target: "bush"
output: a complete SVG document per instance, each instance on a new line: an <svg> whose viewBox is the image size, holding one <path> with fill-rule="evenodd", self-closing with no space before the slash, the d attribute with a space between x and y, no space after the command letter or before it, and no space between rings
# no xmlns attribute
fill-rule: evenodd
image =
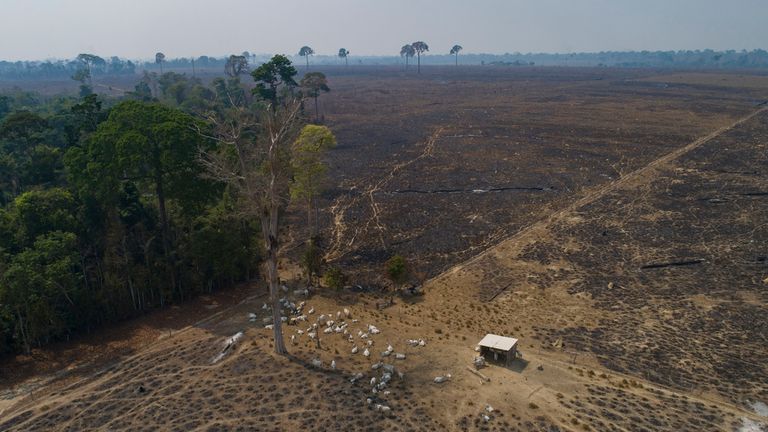
<svg viewBox="0 0 768 432"><path fill-rule="evenodd" d="M409 276L409 270L405 258L399 255L393 255L386 263L386 275L393 283L399 286L407 280Z"/></svg>
<svg viewBox="0 0 768 432"><path fill-rule="evenodd" d="M346 283L346 276L343 272L339 267L332 267L327 270L323 276L323 280L325 285L329 288L336 290L340 290Z"/></svg>
<svg viewBox="0 0 768 432"><path fill-rule="evenodd" d="M308 278L308 284L312 285L313 276L318 275L319 277L321 267L323 262L322 255L322 249L320 245L320 240L317 238L313 238L309 243L301 258L301 265L305 272Z"/></svg>

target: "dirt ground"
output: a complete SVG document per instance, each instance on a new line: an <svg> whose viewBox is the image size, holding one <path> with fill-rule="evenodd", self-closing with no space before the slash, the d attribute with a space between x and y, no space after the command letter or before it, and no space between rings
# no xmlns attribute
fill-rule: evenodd
<svg viewBox="0 0 768 432"><path fill-rule="evenodd" d="M307 317L284 328L291 356L272 355L270 330L264 328L263 287L257 287L217 309L190 311L188 317L208 318L168 334L152 334L153 340L69 379L57 379L50 369L34 379L50 378L26 396L18 380L7 383L13 396L0 410L0 430L340 430L653 431L765 430L768 419L759 408L768 401L768 370L765 366L768 342L768 180L768 112L758 104L766 98L764 76L740 77L735 85L720 85L730 74L674 74L674 80L646 71L480 68L457 71L436 68L416 78L388 70L359 73L329 72L333 92L323 99L322 110L341 143L331 154L335 187L324 196L329 256L363 286L379 284L378 267L394 250L407 256L424 279L425 296L397 299L395 306L377 310L378 292L316 293L307 298L293 292L298 275L288 261L283 266L289 301L307 303L293 317ZM519 337L522 356L509 368L492 365L480 370L488 381L468 371L477 341L487 332ZM221 355L228 339L242 331L242 337ZM290 219L297 227L304 214L297 212ZM438 385L433 378L449 374L452 378ZM392 379L372 392L387 372ZM319 315L329 315L334 324L325 326ZM321 337L320 348L308 333Z"/></svg>

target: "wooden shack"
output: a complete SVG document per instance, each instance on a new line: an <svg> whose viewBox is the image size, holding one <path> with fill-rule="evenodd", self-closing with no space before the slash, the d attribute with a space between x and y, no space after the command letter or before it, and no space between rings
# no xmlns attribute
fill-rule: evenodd
<svg viewBox="0 0 768 432"><path fill-rule="evenodd" d="M487 334L479 343L481 356L482 354L487 361L499 363L509 366L515 360L517 353L517 349L518 339L491 334Z"/></svg>

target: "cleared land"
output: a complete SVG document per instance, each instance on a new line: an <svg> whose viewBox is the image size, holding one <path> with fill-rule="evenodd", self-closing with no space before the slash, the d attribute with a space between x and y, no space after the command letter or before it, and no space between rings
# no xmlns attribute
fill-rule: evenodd
<svg viewBox="0 0 768 432"><path fill-rule="evenodd" d="M767 422L754 408L768 401L768 372L764 363L768 341L768 179L768 113L758 104L765 99L766 77L739 78L738 85L719 85L728 74L675 74L674 81L643 71L544 69L440 69L405 77L391 70L330 71L333 92L323 99L323 113L340 140L331 156L336 186L324 196L330 259L345 266L355 284L379 285L380 264L395 250L409 257L426 280L426 295L379 311L376 292L317 295L307 300L308 321L284 328L286 336L297 336L288 359L271 355L269 330L263 329L260 287L252 298L91 373L43 387L30 397L18 397L0 416L0 429L263 430L732 430ZM476 342L488 331L520 337L523 356L511 370L493 366L482 370L489 383L466 371ZM321 333L321 349L305 335L320 313L347 324L352 341L342 333ZM383 374L370 366L382 360L400 370L384 390L372 394L370 379ZM227 338L242 330L244 337L221 361L213 362ZM380 356L389 344L406 359ZM432 378L449 373L452 380L436 385ZM286 280L295 275L288 261L282 266ZM382 333L360 337L371 323ZM426 339L425 347L407 345L407 339ZM375 408L376 404L392 407L390 416ZM297 226L303 216L298 210L291 217ZM336 315L348 307L352 316ZM350 383L357 372L365 377Z"/></svg>

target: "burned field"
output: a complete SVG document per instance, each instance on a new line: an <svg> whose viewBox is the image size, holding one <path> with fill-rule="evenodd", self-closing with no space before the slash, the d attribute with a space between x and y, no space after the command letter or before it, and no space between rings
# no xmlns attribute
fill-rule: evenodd
<svg viewBox="0 0 768 432"><path fill-rule="evenodd" d="M409 258L426 278L474 255L533 222L551 214L593 188L607 184L665 154L719 128L754 110L764 92L758 87L727 88L713 85L647 82L649 72L608 70L475 68L462 73L446 68L430 70L420 77L389 71L372 71L364 75L329 74L333 90L321 100L321 112L338 137L340 146L330 154L335 187L327 192L324 209L328 258L359 272L375 273L382 262L395 251Z"/></svg>
<svg viewBox="0 0 768 432"><path fill-rule="evenodd" d="M768 242L768 183L763 175L768 162L768 115L764 113L681 157L673 164L660 168L655 178L645 183L618 190L579 210L577 222L556 225L551 229L555 239L566 239L581 246L578 251L564 251L551 243L537 244L526 258L546 263L556 260L566 260L580 280L568 289L571 294L585 293L593 300L595 310L606 313L596 328L568 328L549 334L548 340L557 335L570 342L575 349L592 351L608 369L626 372L678 389L715 392L734 403L742 404L768 398L768 375L764 366L768 331L768 264L765 247Z"/></svg>
<svg viewBox="0 0 768 432"><path fill-rule="evenodd" d="M254 288L255 296L154 344L73 385L45 388L2 413L0 429L297 430L691 431L756 430L768 421L753 405L767 402L768 288L768 111L758 103L767 98L768 78L715 74L675 75L673 81L649 71L548 68L427 68L421 77L385 69L328 70L332 92L321 99L322 114L340 142L330 153L332 185L321 202L328 261L349 273L351 284L383 284L381 265L393 252L406 256L426 289L424 297L398 299L392 307L378 310L379 292L320 291L306 299L307 324L284 326L290 357L273 356L262 288ZM474 344L489 332L519 338L522 356L513 367L482 368L487 381L466 370L474 356ZM350 334L324 329L322 346L307 336L320 313L346 321ZM291 209L290 253L300 251L303 208ZM288 259L281 266L289 295L305 283ZM372 392L373 378L381 378L384 363L403 373L380 392ZM219 362L213 361L223 341L243 330L243 341ZM381 333L361 335L373 323ZM450 380L436 384L433 378L450 374Z"/></svg>

